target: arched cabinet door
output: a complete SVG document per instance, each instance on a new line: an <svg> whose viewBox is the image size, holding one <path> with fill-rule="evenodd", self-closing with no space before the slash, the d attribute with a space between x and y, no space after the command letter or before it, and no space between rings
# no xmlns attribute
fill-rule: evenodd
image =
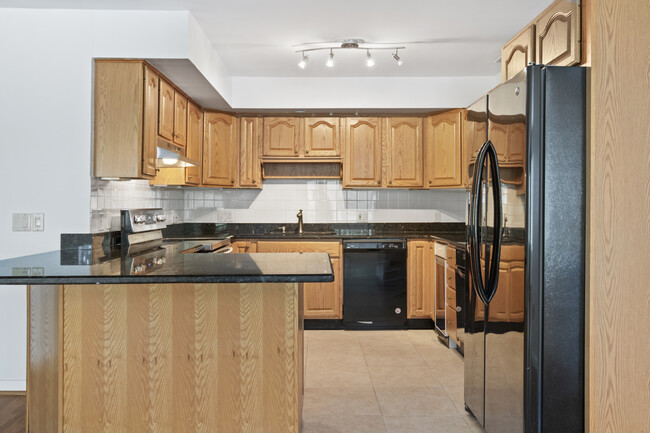
<svg viewBox="0 0 650 433"><path fill-rule="evenodd" d="M507 81L518 73L524 70L527 65L531 62L535 62L535 25L531 24L525 28L506 44L502 48L502 82Z"/></svg>
<svg viewBox="0 0 650 433"><path fill-rule="evenodd" d="M304 118L304 157L340 157L341 153L340 142L340 118L335 118L322 117L318 118Z"/></svg>
<svg viewBox="0 0 650 433"><path fill-rule="evenodd" d="M379 118L373 117L357 117L353 118L345 118L344 145L345 150L343 164L343 188L360 187L368 187L377 188L381 187L382 181L381 123Z"/></svg>
<svg viewBox="0 0 650 433"><path fill-rule="evenodd" d="M300 119L293 117L265 117L263 123L263 157L296 157L299 155L300 133Z"/></svg>
<svg viewBox="0 0 650 433"><path fill-rule="evenodd" d="M462 135L464 110L453 110L430 116L425 119L424 138L424 153L425 157L424 186L428 188L437 188L460 187L463 183L462 168L463 164L462 157Z"/></svg>
<svg viewBox="0 0 650 433"><path fill-rule="evenodd" d="M548 65L567 66L578 64L581 60L580 37L580 11L578 3L565 0L560 0L555 2L539 15L535 22L536 38L535 43L536 57L536 63Z"/></svg>
<svg viewBox="0 0 650 433"><path fill-rule="evenodd" d="M207 185L225 187L237 187L239 159L238 122L235 117L227 114L206 112L205 117L203 167L203 184Z"/></svg>
<svg viewBox="0 0 650 433"><path fill-rule="evenodd" d="M385 119L386 143L386 180L384 186L395 188L421 188L423 184L423 144L422 119L418 117L390 117Z"/></svg>

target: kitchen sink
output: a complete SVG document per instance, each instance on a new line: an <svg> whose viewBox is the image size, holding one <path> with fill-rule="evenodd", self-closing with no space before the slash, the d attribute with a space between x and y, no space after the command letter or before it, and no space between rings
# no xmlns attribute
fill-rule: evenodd
<svg viewBox="0 0 650 433"><path fill-rule="evenodd" d="M320 231L305 231L301 234L291 231L283 232L280 230L267 231L266 234L273 235L296 235L305 237L306 236L330 235L335 235L336 231L332 230Z"/></svg>

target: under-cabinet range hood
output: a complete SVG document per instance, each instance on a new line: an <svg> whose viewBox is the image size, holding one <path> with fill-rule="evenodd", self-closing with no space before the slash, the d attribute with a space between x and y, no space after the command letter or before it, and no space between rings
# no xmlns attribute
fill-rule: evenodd
<svg viewBox="0 0 650 433"><path fill-rule="evenodd" d="M189 158L184 155L184 149L169 142L163 139L159 138L157 142L157 160L156 164L158 168L178 168L199 166L199 162Z"/></svg>

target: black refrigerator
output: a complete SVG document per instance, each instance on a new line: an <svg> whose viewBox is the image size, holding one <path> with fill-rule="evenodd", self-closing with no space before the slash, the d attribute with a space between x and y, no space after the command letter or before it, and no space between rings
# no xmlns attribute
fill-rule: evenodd
<svg viewBox="0 0 650 433"><path fill-rule="evenodd" d="M469 205L467 226L469 287L465 311L465 406L489 433L584 432L584 330L586 151L586 69L578 67L550 67L532 65L470 106L467 115L468 172L470 176Z"/></svg>

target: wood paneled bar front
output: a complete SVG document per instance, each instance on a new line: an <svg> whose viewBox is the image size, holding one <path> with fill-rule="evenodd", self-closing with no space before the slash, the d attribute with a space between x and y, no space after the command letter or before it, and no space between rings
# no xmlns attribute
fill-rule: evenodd
<svg viewBox="0 0 650 433"><path fill-rule="evenodd" d="M132 432L300 432L303 389L303 312L302 283L250 283L109 284L33 285L29 287L28 431L42 433L113 431Z"/></svg>

